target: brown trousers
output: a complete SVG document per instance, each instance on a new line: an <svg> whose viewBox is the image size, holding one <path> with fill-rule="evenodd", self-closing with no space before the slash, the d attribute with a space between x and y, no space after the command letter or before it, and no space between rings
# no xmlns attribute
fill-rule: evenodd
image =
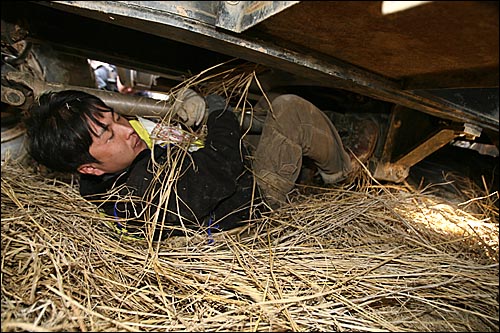
<svg viewBox="0 0 500 333"><path fill-rule="evenodd" d="M303 156L310 158L320 170L320 172L328 175L337 174L341 180L345 178L351 169L350 157L344 149L339 134L330 120L324 113L311 103L296 95L280 95L272 100L271 107L267 114L262 133L255 153L254 170L258 184L267 202L273 207L278 207L286 201L286 196L293 188L301 170ZM262 109L264 104L262 100L256 105L256 109Z"/></svg>

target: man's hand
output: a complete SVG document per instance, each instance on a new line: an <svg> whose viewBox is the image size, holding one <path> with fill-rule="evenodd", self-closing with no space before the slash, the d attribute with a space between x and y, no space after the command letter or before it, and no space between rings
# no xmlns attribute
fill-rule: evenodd
<svg viewBox="0 0 500 333"><path fill-rule="evenodd" d="M174 106L174 110L177 115L184 121L187 126L199 125L203 119L205 115L206 104L204 98L199 95L192 89L187 89L182 94L175 102Z"/></svg>

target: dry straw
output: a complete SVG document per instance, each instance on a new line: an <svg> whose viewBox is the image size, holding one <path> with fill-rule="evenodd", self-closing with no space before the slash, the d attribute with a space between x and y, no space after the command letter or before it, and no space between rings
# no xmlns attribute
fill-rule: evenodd
<svg viewBox="0 0 500 333"><path fill-rule="evenodd" d="M79 196L76 181L42 174L33 167L7 160L2 166L2 275L2 331L361 331L498 331L498 192L489 193L470 186L469 199L458 203L448 201L433 195L433 187L415 189L407 184L387 186L379 184L365 171L354 182L333 188L300 188L290 196L290 204L232 231L215 234L211 246L204 231L156 243L119 239L95 206Z"/></svg>

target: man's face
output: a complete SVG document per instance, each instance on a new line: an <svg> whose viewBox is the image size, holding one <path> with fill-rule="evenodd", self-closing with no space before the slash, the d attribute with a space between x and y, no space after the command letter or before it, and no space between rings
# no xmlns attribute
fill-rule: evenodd
<svg viewBox="0 0 500 333"><path fill-rule="evenodd" d="M88 123L97 136L92 135L93 141L89 149L90 154L101 163L90 163L80 166L78 171L86 174L101 175L107 173L113 173L121 171L129 167L140 152L147 148L146 143L142 140L131 126L127 119L116 113L106 112L102 112L102 118L97 118L105 125L105 129L90 121Z"/></svg>

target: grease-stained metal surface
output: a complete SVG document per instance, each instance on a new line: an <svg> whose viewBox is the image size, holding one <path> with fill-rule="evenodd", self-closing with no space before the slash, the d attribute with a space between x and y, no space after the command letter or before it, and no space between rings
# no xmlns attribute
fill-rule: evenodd
<svg viewBox="0 0 500 333"><path fill-rule="evenodd" d="M304 50L311 50L327 55L387 77L404 83L405 89L429 89L459 87L498 87L498 52L499 46L498 1L435 1L413 8L387 15L382 14L382 1L304 1L261 23L257 28L258 32L284 44L292 43Z"/></svg>

